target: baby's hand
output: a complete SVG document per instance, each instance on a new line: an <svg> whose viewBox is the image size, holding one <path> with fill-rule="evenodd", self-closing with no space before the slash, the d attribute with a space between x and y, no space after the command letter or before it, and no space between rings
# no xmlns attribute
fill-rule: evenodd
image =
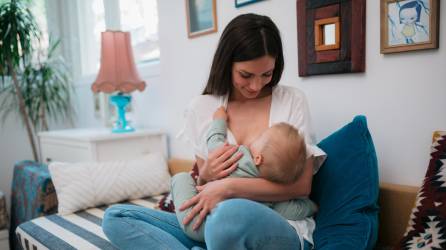
<svg viewBox="0 0 446 250"><path fill-rule="evenodd" d="M214 113L213 118L214 120L218 119L222 119L226 121L227 119L227 114L224 107L219 107Z"/></svg>

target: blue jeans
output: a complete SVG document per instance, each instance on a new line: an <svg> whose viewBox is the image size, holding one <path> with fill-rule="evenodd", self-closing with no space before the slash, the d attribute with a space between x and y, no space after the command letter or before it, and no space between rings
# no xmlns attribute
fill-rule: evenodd
<svg viewBox="0 0 446 250"><path fill-rule="evenodd" d="M193 248L224 249L300 249L300 241L294 228L276 212L269 208L256 202L244 199L230 199L220 203L207 218L205 229L206 244L192 240L184 234L174 214L132 205L114 205L107 209L103 221L103 231L112 243L120 249L189 249Z"/></svg>

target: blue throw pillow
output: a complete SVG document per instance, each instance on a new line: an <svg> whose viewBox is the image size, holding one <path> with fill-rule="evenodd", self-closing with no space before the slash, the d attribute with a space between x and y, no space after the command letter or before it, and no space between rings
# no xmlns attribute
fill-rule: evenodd
<svg viewBox="0 0 446 250"><path fill-rule="evenodd" d="M378 202L379 185L376 153L372 139L367 127L367 122L365 116L356 116L353 121L320 142L318 146L327 153L328 158L314 177L311 197L319 206L319 210L315 218L316 224L316 229L313 235L316 249L332 250L337 249L341 250L350 249L372 249L376 243L378 224Z"/></svg>

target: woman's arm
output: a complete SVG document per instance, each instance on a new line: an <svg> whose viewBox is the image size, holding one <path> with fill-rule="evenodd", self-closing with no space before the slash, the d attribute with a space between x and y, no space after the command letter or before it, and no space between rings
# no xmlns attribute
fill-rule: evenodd
<svg viewBox="0 0 446 250"><path fill-rule="evenodd" d="M294 183L288 184L279 184L260 178L228 178L227 191L227 198L243 198L260 201L282 201L292 199L299 197L306 197L310 195L313 173L313 159L312 157L308 159L302 174Z"/></svg>
<svg viewBox="0 0 446 250"><path fill-rule="evenodd" d="M278 184L259 178L226 178L207 183L203 186L197 186L198 194L181 205L180 210L182 211L190 207L194 207L183 220L183 224L188 224L195 216L199 216L192 228L198 228L208 213L220 202L226 199L233 198L244 198L261 201L282 201L300 197L309 196L311 189L313 171L313 158L309 158L306 165L303 173L299 179L293 184L285 185Z"/></svg>

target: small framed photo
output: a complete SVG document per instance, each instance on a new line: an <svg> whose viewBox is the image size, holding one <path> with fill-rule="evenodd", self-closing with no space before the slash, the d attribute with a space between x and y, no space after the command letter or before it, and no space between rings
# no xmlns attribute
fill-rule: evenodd
<svg viewBox="0 0 446 250"><path fill-rule="evenodd" d="M235 0L235 7L237 8L247 5L258 2L262 1L264 0Z"/></svg>
<svg viewBox="0 0 446 250"><path fill-rule="evenodd" d="M217 27L216 4L216 0L185 0L186 4L186 11L187 25L188 37L192 38L211 33L217 32Z"/></svg>
<svg viewBox="0 0 446 250"><path fill-rule="evenodd" d="M381 0L381 54L427 49L433 49L438 48L439 28L439 0Z"/></svg>

